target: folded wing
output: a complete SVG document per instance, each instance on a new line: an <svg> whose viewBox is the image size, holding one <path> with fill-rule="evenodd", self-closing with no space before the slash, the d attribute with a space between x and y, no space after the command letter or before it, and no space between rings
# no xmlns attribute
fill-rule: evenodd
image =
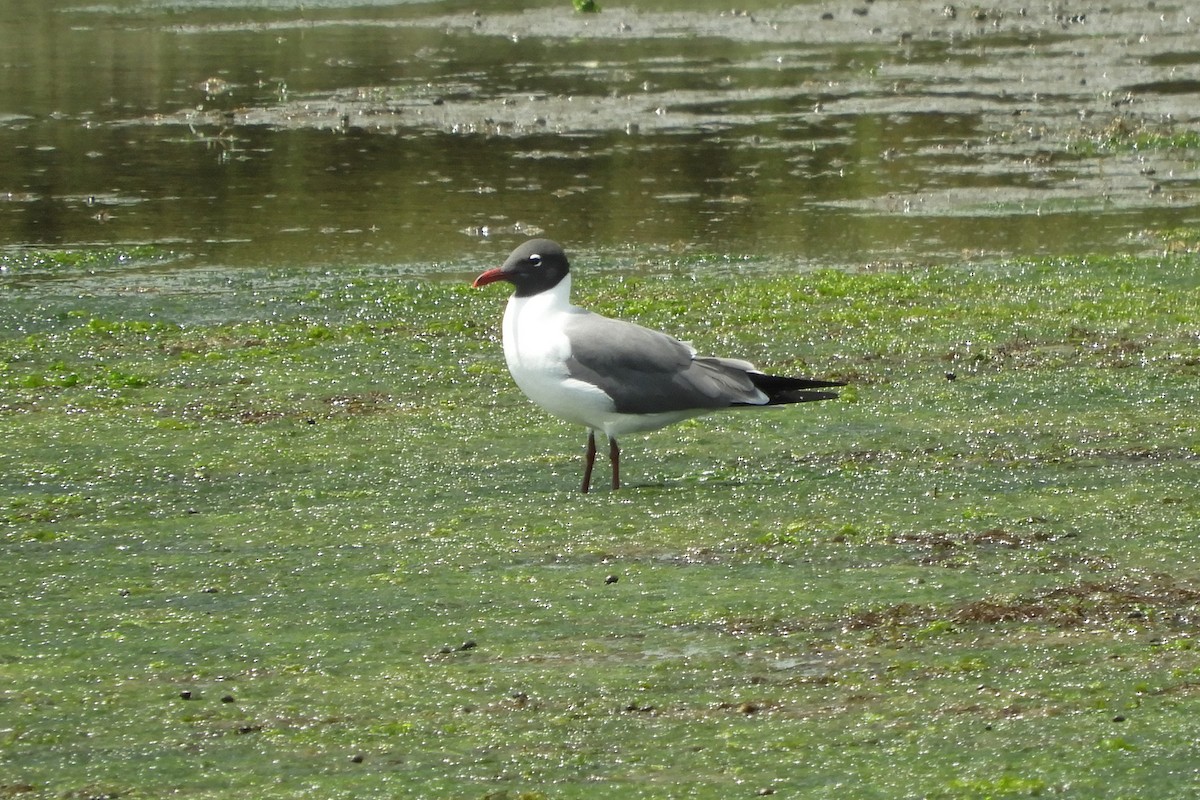
<svg viewBox="0 0 1200 800"><path fill-rule="evenodd" d="M816 392L810 390L839 385L833 382L773 376L758 372L750 362L734 359L696 356L694 349L671 336L630 323L612 319L579 309L573 313L566 326L572 354L567 363L571 377L597 386L612 398L617 412L628 414L655 414L681 411L717 409L740 405L766 405L825 399L837 396L830 392Z"/></svg>

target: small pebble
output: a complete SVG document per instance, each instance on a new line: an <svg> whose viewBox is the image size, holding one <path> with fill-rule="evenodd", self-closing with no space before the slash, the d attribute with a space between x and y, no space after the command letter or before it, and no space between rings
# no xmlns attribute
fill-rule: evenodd
<svg viewBox="0 0 1200 800"><path fill-rule="evenodd" d="M193 699L193 693L189 690L184 690L179 693L179 697L184 700L189 700Z"/></svg>
<svg viewBox="0 0 1200 800"><path fill-rule="evenodd" d="M221 697L221 703L234 703L235 699L233 695L227 694Z"/></svg>
<svg viewBox="0 0 1200 800"><path fill-rule="evenodd" d="M605 577L605 584L611 584L615 583L619 581L619 576L614 574L610 574Z"/></svg>
<svg viewBox="0 0 1200 800"><path fill-rule="evenodd" d="M364 755L360 753L352 754L349 759L352 763L359 764L364 761Z"/></svg>

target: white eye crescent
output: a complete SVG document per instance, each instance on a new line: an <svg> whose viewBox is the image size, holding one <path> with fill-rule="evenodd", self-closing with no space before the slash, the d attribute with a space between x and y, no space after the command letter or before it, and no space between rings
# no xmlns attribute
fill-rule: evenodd
<svg viewBox="0 0 1200 800"><path fill-rule="evenodd" d="M542 259L541 254L531 254L528 258L529 263L535 266L540 266Z"/></svg>

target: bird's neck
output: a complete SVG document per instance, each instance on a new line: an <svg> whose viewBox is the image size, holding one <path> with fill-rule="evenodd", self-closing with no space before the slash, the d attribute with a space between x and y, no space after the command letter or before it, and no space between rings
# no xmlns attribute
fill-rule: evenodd
<svg viewBox="0 0 1200 800"><path fill-rule="evenodd" d="M502 336L505 355L510 369L520 384L522 374L527 370L543 364L547 353L557 352L563 341L563 317L572 310L569 299L570 284L569 276L550 289L528 296L511 295L503 317Z"/></svg>

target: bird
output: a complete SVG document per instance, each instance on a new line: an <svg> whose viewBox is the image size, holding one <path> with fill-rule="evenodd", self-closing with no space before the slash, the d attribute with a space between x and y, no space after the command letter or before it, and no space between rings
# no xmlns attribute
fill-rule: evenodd
<svg viewBox="0 0 1200 800"><path fill-rule="evenodd" d="M702 356L690 345L666 334L634 323L607 317L574 305L570 299L572 280L568 258L561 245L548 239L532 239L515 248L502 266L478 274L472 285L476 289L499 281L513 286L502 321L502 343L507 366L516 384L532 402L557 418L588 428L581 492L589 493L596 454L596 434L601 431L608 439L613 491L620 489L620 449L617 438L630 433L652 431L683 420L727 408L770 406L834 399L839 395L829 389L844 386L844 382L767 374L741 359Z"/></svg>

